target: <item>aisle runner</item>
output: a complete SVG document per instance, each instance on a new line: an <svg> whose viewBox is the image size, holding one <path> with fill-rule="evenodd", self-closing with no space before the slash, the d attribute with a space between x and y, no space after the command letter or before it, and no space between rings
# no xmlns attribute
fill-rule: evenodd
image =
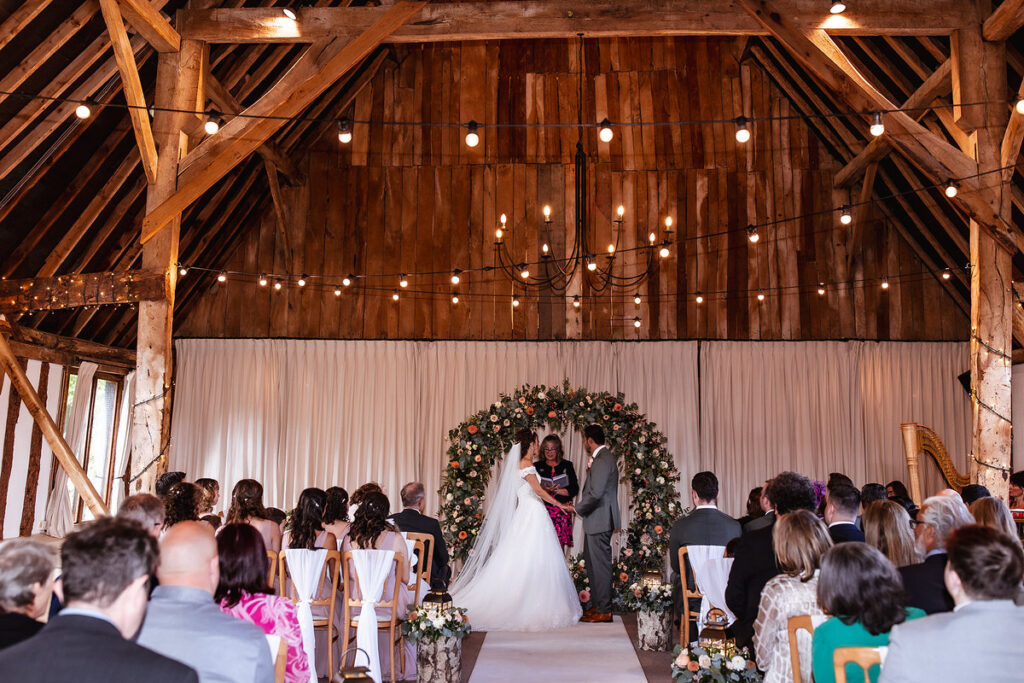
<svg viewBox="0 0 1024 683"><path fill-rule="evenodd" d="M470 679L470 683L480 683L516 681L557 681L561 683L606 681L620 683L647 683L644 673L620 618L615 616L613 623L599 624L580 624L564 629L535 633L503 632L488 632Z"/></svg>

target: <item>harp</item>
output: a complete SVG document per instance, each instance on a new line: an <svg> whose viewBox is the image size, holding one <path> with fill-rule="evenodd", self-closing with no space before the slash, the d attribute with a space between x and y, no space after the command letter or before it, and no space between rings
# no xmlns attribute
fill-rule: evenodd
<svg viewBox="0 0 1024 683"><path fill-rule="evenodd" d="M971 474L960 474L954 464L943 442L936 432L930 428L916 423L902 423L901 428L909 476L911 497L918 506L922 501L922 487L920 469L920 457L922 453L931 457L935 462L949 487L959 492L965 486L971 483Z"/></svg>

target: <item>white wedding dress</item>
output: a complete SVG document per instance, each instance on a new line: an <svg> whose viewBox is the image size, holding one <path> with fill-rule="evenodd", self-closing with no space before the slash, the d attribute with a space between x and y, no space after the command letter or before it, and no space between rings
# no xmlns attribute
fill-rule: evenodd
<svg viewBox="0 0 1024 683"><path fill-rule="evenodd" d="M527 475L537 475L534 466L519 471L519 446L515 445L506 458L497 494L463 570L450 587L454 605L467 609L470 623L474 631L542 631L572 626L582 615L581 604L550 517L540 498L526 480Z"/></svg>

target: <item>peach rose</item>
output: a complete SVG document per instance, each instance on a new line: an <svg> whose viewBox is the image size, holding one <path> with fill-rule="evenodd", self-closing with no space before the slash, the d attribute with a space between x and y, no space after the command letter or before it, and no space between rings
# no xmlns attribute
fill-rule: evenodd
<svg viewBox="0 0 1024 683"><path fill-rule="evenodd" d="M615 411L619 411L622 409L622 405L618 403L615 403L613 407L614 412Z"/></svg>
<svg viewBox="0 0 1024 683"><path fill-rule="evenodd" d="M476 434L478 431L478 427L475 425L469 425L467 428L467 432L470 434Z"/></svg>
<svg viewBox="0 0 1024 683"><path fill-rule="evenodd" d="M699 664L695 661L691 661L687 664L687 668L691 671L696 671L700 669Z"/></svg>
<svg viewBox="0 0 1024 683"><path fill-rule="evenodd" d="M478 455L474 457L474 461L478 463L479 463L483 460L482 459L480 455Z"/></svg>
<svg viewBox="0 0 1024 683"><path fill-rule="evenodd" d="M466 539L468 535L466 531L460 531L458 535L459 540L464 540Z"/></svg>
<svg viewBox="0 0 1024 683"><path fill-rule="evenodd" d="M410 621L414 621L417 619L418 613L414 611L408 615L408 620Z"/></svg>
<svg viewBox="0 0 1024 683"><path fill-rule="evenodd" d="M654 528L655 533L660 535L663 531L663 527L657 524Z"/></svg>
<svg viewBox="0 0 1024 683"><path fill-rule="evenodd" d="M451 467L457 469L459 468L459 464L458 461L451 461L450 464Z"/></svg>
<svg viewBox="0 0 1024 683"><path fill-rule="evenodd" d="M621 572L619 576L619 581L624 582L628 580L628 576L625 572Z"/></svg>
<svg viewBox="0 0 1024 683"><path fill-rule="evenodd" d="M533 407L529 406L525 408L525 411L527 415L533 415L535 411Z"/></svg>
<svg viewBox="0 0 1024 683"><path fill-rule="evenodd" d="M553 419L554 418L557 416L556 412L553 410L552 410L548 412L548 417Z"/></svg>

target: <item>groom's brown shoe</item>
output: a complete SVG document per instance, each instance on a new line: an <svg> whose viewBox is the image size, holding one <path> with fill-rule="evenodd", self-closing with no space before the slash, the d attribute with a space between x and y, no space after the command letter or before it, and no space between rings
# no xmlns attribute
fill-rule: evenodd
<svg viewBox="0 0 1024 683"><path fill-rule="evenodd" d="M587 608L582 612L582 617L587 617L592 616L595 612L596 611L592 608Z"/></svg>
<svg viewBox="0 0 1024 683"><path fill-rule="evenodd" d="M586 623L605 623L613 621L611 613L592 612L592 613L588 615L584 614L580 621Z"/></svg>

